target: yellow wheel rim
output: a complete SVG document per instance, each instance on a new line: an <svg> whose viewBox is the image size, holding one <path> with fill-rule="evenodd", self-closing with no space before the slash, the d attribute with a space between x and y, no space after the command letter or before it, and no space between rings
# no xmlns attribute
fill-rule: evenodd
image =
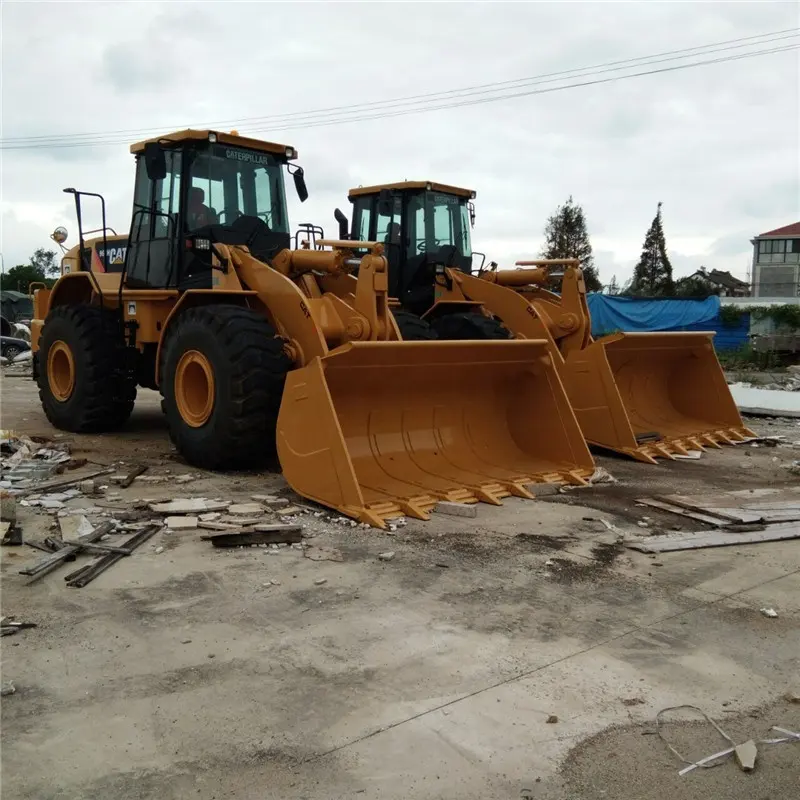
<svg viewBox="0 0 800 800"><path fill-rule="evenodd" d="M74 390L75 378L75 366L73 354L69 346L63 340L58 340L51 345L47 357L47 377L51 393L58 402L65 402L70 398Z"/></svg>
<svg viewBox="0 0 800 800"><path fill-rule="evenodd" d="M176 403L182 419L191 427L201 427L208 421L214 407L215 383L212 367L206 356L199 351L189 350L180 357L175 373L174 384Z"/></svg>

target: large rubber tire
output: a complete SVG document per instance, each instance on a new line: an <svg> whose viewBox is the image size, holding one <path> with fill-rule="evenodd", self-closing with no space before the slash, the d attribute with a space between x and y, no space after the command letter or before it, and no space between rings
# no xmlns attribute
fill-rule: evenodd
<svg viewBox="0 0 800 800"><path fill-rule="evenodd" d="M116 430L128 420L134 406L136 395L136 380L125 371L126 358L125 345L121 339L118 321L113 312L88 305L62 305L53 309L46 318L39 343L37 380L41 404L48 419L57 428L73 432L99 432ZM55 374L60 376L60 386L55 384ZM52 363L49 356L55 344Z"/></svg>
<svg viewBox="0 0 800 800"><path fill-rule="evenodd" d="M410 312L402 310L397 310L392 312L403 340L411 341L434 340L438 338L436 333L432 328L429 323L418 316Z"/></svg>
<svg viewBox="0 0 800 800"><path fill-rule="evenodd" d="M441 340L506 340L512 338L511 332L497 320L476 312L458 312L460 313L445 314L433 320L432 326Z"/></svg>
<svg viewBox="0 0 800 800"><path fill-rule="evenodd" d="M160 370L160 386L171 439L179 451L190 464L210 470L243 469L258 466L274 458L277 420L286 374L292 365L282 342L263 315L243 307L232 305L211 305L188 309L172 324L162 351ZM210 406L202 406L192 419L187 386L190 382L187 364L192 359L202 366L193 368L195 377L201 369L207 369L212 379L207 387Z"/></svg>

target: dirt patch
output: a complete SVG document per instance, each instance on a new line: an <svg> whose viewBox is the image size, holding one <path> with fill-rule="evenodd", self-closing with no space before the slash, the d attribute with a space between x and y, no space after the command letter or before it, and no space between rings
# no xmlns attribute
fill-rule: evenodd
<svg viewBox="0 0 800 800"><path fill-rule="evenodd" d="M609 569L624 550L622 542L604 543L594 544L591 551L591 559L572 560L559 557L552 559L551 576L557 583L568 584L584 581L596 581Z"/></svg>
<svg viewBox="0 0 800 800"><path fill-rule="evenodd" d="M716 768L696 770L682 777L677 774L683 765L667 748L655 731L654 721L609 729L585 741L570 752L561 768L567 796L585 800L664 800L701 800L705 798L724 798L728 800L788 800L797 796L799 746L795 744L765 745L759 747L759 754L755 771L748 774L742 772L731 757ZM735 742L776 737L777 733L769 730L773 724L795 731L800 723L800 708L782 701L765 707L737 714L723 714L714 719ZM664 737L686 758L699 759L724 749L728 744L707 722L680 721L667 723L663 728Z"/></svg>

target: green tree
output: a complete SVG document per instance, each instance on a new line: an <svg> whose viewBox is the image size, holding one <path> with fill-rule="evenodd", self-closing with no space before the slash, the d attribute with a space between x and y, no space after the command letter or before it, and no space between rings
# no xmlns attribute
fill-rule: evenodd
<svg viewBox="0 0 800 800"><path fill-rule="evenodd" d="M0 289L8 291L18 291L22 293L28 293L29 284L33 282L43 282L50 287L54 283L54 277L60 273L60 266L57 262L55 251L38 248L31 257L28 264L19 264L2 274L0 282Z"/></svg>
<svg viewBox="0 0 800 800"><path fill-rule="evenodd" d="M43 274L47 277L53 277L60 274L60 265L57 261L57 255L55 251L38 248L30 258L30 264L35 267Z"/></svg>
<svg viewBox="0 0 800 800"><path fill-rule="evenodd" d="M609 283L605 288L605 293L608 295L615 296L620 294L622 290L617 280L616 275L614 275Z"/></svg>
<svg viewBox="0 0 800 800"><path fill-rule="evenodd" d="M545 229L545 242L541 255L545 259L574 258L579 259L588 291L602 291L602 285L594 265L592 250L583 209L570 195L566 203L558 207L555 213L549 217Z"/></svg>
<svg viewBox="0 0 800 800"><path fill-rule="evenodd" d="M659 201L656 214L645 237L641 256L635 268L633 278L628 293L641 296L670 296L674 294L674 283L672 275L672 267L667 254L661 211L662 203Z"/></svg>
<svg viewBox="0 0 800 800"><path fill-rule="evenodd" d="M713 294L718 294L719 290L711 287L708 282L693 276L690 276L679 279L675 284L674 295L678 297L688 297L705 298Z"/></svg>

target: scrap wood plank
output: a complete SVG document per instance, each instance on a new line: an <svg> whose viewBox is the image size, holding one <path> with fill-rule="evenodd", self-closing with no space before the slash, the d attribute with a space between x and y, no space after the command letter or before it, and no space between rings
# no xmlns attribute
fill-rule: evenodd
<svg viewBox="0 0 800 800"><path fill-rule="evenodd" d="M260 525L257 530L245 530L207 535L200 538L210 541L214 547L234 547L258 544L297 543L302 542L302 534L303 526L299 525Z"/></svg>
<svg viewBox="0 0 800 800"><path fill-rule="evenodd" d="M113 467L93 472L64 480L58 480L53 482L41 484L36 484L14 494L15 498L22 498L33 493L42 494L57 489L65 488L89 479L98 477L115 472Z"/></svg>
<svg viewBox="0 0 800 800"><path fill-rule="evenodd" d="M65 576L67 586L75 588L82 588L118 561L129 555L139 546L148 540L162 528L160 524L152 524L139 531L124 542L120 548L121 552L110 552L102 556L95 561Z"/></svg>
<svg viewBox="0 0 800 800"><path fill-rule="evenodd" d="M656 499L661 500L688 510L711 514L729 522L740 523L748 523L760 521L762 516L752 512L744 512L738 508L712 506L704 499L693 498L681 495L663 495Z"/></svg>
<svg viewBox="0 0 800 800"><path fill-rule="evenodd" d="M624 544L628 548L647 553L656 553L755 543L800 538L800 525L792 523L771 525L760 531L738 533L721 530L673 533L648 537L639 537L626 540Z"/></svg>
<svg viewBox="0 0 800 800"><path fill-rule="evenodd" d="M134 482L135 478L147 471L148 467L140 464L133 467L127 474L120 483L120 488L128 488Z"/></svg>
<svg viewBox="0 0 800 800"><path fill-rule="evenodd" d="M92 543L97 541L112 530L114 525L113 521L107 521L74 542L67 545L50 556L37 562L30 567L20 570L20 574L31 576L33 581L57 568L61 563L78 553L82 549L83 543Z"/></svg>
<svg viewBox="0 0 800 800"><path fill-rule="evenodd" d="M703 513L685 508L662 500L658 500L654 498L638 498L636 502L644 505L662 510L689 518L716 526L720 526L726 524L729 520L707 513Z"/></svg>

